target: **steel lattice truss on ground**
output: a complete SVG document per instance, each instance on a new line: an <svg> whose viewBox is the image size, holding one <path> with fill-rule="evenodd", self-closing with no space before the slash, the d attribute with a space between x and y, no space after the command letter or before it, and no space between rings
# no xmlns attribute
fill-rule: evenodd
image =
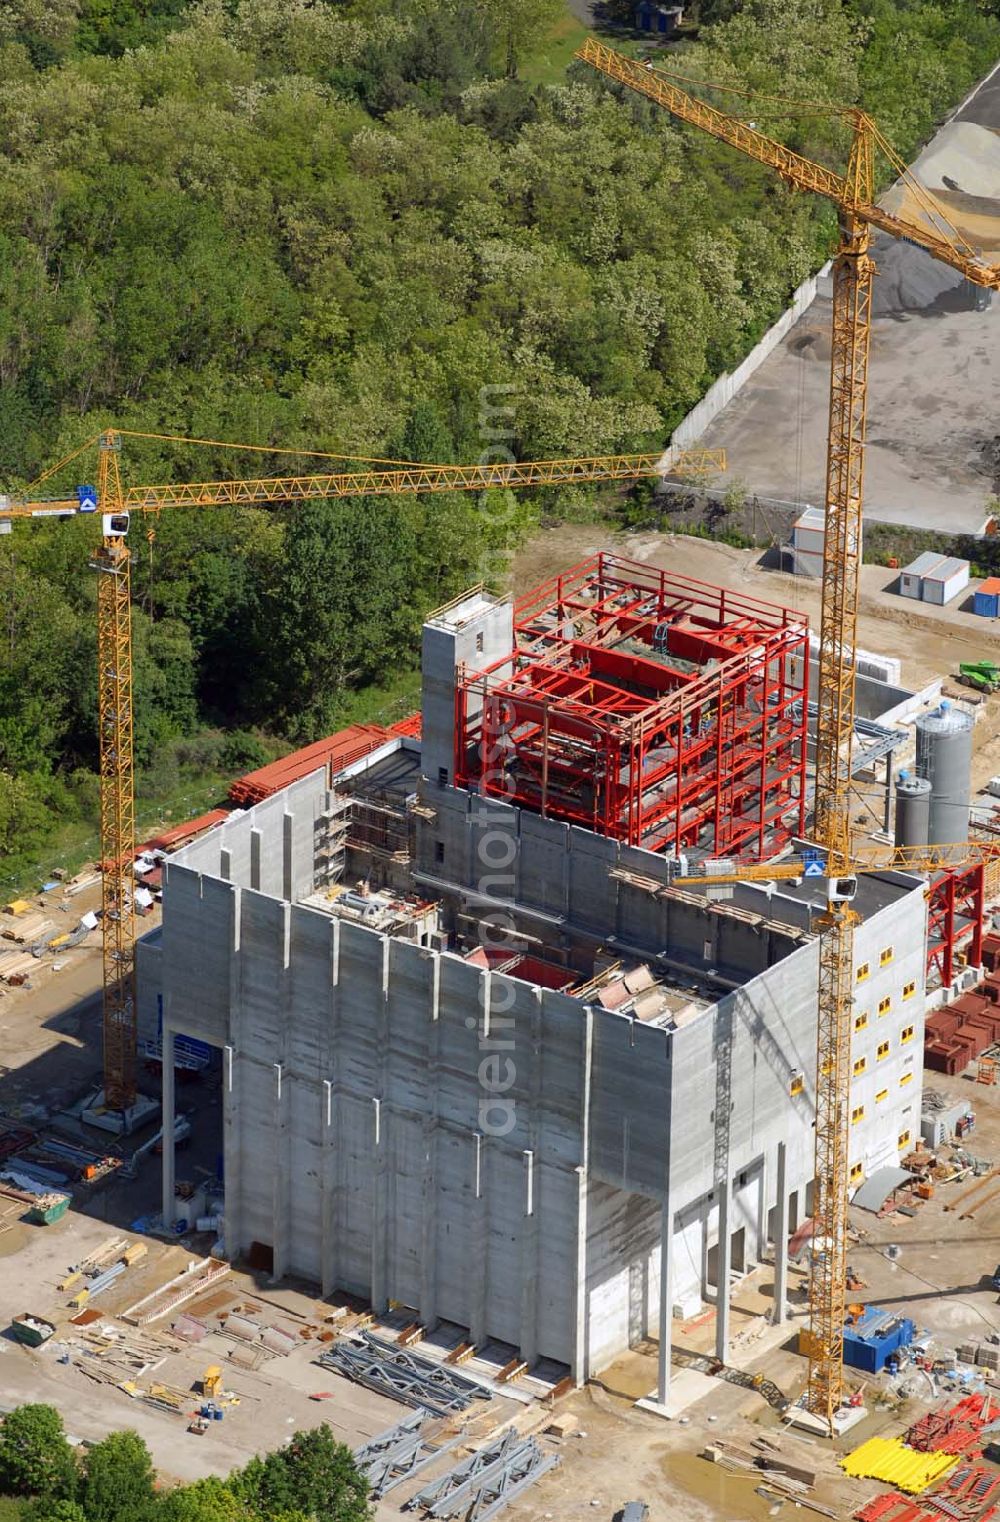
<svg viewBox="0 0 1000 1522"><path fill-rule="evenodd" d="M528 595L515 607L515 649L482 671L460 669L456 686L456 782L637 846L674 855L696 845L716 854L767 854L804 827L809 647L805 615L602 552Z"/></svg>
<svg viewBox="0 0 1000 1522"><path fill-rule="evenodd" d="M320 1355L317 1361L360 1384L408 1404L438 1415L445 1415L464 1410L475 1401L492 1399L491 1392L474 1381L419 1354L383 1341L366 1331L359 1342L344 1340L335 1344Z"/></svg>
<svg viewBox="0 0 1000 1522"><path fill-rule="evenodd" d="M366 1444L354 1451L355 1465L365 1473L369 1486L369 1494L372 1499L378 1499L421 1471L460 1441L458 1437L439 1443L432 1442L426 1430L430 1414L424 1407L418 1407L392 1428L374 1437Z"/></svg>
<svg viewBox="0 0 1000 1522"><path fill-rule="evenodd" d="M524 1437L516 1428L510 1427L500 1437L475 1452L446 1474L431 1482L404 1504L404 1510L424 1508L429 1518L450 1519L461 1515L465 1522L484 1522L498 1513L514 1498L561 1461L557 1455L543 1451L534 1437Z"/></svg>

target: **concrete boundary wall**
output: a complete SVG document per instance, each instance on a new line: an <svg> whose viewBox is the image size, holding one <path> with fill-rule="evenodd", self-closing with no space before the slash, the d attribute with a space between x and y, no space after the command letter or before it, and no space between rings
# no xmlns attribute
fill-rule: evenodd
<svg viewBox="0 0 1000 1522"><path fill-rule="evenodd" d="M709 425L733 399L813 302L830 273L831 265L829 260L815 276L810 277L797 288L789 306L734 371L723 373L708 390L703 398L686 416L672 433L671 448L688 448L699 440Z"/></svg>

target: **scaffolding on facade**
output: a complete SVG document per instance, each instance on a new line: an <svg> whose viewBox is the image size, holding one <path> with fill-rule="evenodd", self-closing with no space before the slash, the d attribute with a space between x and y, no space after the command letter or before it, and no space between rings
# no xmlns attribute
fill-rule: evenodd
<svg viewBox="0 0 1000 1522"><path fill-rule="evenodd" d="M601 552L540 587L514 607L514 650L481 671L460 668L456 685L456 782L643 848L675 855L696 846L717 854L766 855L804 827L809 644L806 616L747 596Z"/></svg>

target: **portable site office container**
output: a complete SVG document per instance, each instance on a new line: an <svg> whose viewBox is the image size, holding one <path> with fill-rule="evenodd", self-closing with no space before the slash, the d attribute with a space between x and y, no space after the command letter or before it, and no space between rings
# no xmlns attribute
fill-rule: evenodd
<svg viewBox="0 0 1000 1522"><path fill-rule="evenodd" d="M993 618L1000 616L1000 578L994 577L984 581L974 593L973 606L974 613L979 616Z"/></svg>
<svg viewBox="0 0 1000 1522"><path fill-rule="evenodd" d="M949 557L941 561L936 569L923 577L923 600L941 606L946 605L968 586L970 575L969 561L953 557Z"/></svg>
<svg viewBox="0 0 1000 1522"><path fill-rule="evenodd" d="M969 562L955 557L946 557L928 550L919 556L900 573L899 588L900 595L943 606L950 602L969 582Z"/></svg>
<svg viewBox="0 0 1000 1522"><path fill-rule="evenodd" d="M921 600L923 593L923 576L941 563L943 557L935 552L927 551L920 555L900 572L900 595Z"/></svg>
<svg viewBox="0 0 1000 1522"><path fill-rule="evenodd" d="M825 517L822 509L807 507L793 525L791 542L794 574L818 577L822 575L825 534Z"/></svg>

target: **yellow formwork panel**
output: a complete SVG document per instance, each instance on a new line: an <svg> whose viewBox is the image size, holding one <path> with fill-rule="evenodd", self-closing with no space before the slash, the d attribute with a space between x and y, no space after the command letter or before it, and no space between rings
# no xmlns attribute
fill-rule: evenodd
<svg viewBox="0 0 1000 1522"><path fill-rule="evenodd" d="M957 1456L938 1451L920 1452L907 1447L901 1438L891 1439L876 1437L868 1440L841 1461L841 1467L849 1477L875 1479L891 1484L901 1491L911 1494L919 1493L948 1473L958 1462Z"/></svg>

